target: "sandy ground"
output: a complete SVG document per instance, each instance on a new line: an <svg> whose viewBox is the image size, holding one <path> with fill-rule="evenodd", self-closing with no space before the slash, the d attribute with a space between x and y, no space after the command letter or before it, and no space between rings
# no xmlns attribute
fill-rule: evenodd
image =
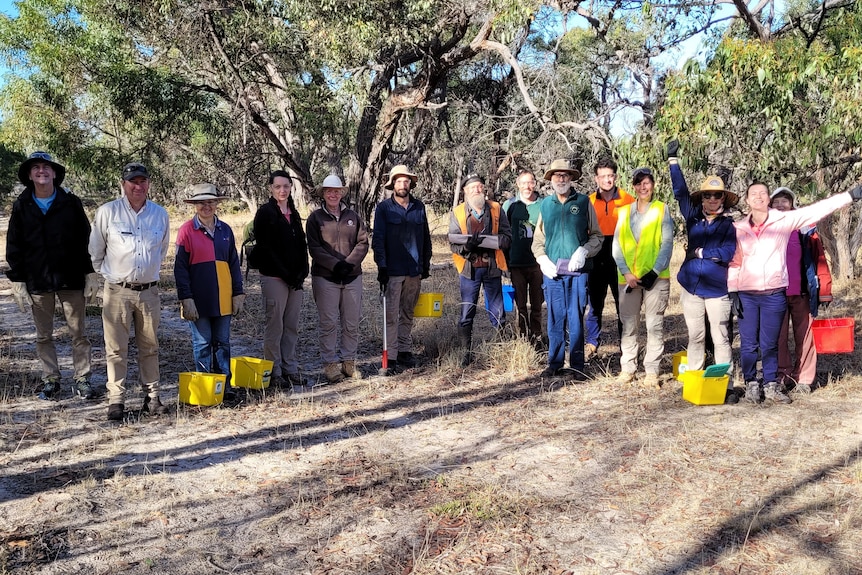
<svg viewBox="0 0 862 575"><path fill-rule="evenodd" d="M680 385L667 375L660 392L612 383L619 364L614 341L603 345L585 383L540 379L541 357L524 359L523 345L493 340L486 322L478 329L483 343L475 367L461 371L452 344L456 310L446 305L443 318L416 322L416 351L430 353L422 367L393 378L379 378L380 316L373 275L366 275L361 366L366 378L289 394L267 390L232 408L177 405L177 374L192 364L188 328L177 316L175 292L165 283L161 335L162 397L173 409L166 417L139 417L134 411L122 425L106 422L106 404L80 401L66 389L58 402L41 402L34 397L38 376L31 319L13 304L5 277L0 282L0 547L0 573L139 574L294 573L300 574L512 573L634 574L715 573L862 574L862 463L862 383L859 353L822 358L819 377L823 387L789 405L693 406L681 398ZM260 356L260 290L252 273L247 308L233 326L234 355ZM307 290L300 357L311 378L319 376L314 308ZM686 344L677 301L667 317L667 358ZM100 317L87 318L93 342L95 381L105 383ZM450 293L456 280L451 269L441 265L426 287ZM850 289L839 294L832 315L859 314ZM66 380L72 376L67 334L59 321L57 335Z"/></svg>

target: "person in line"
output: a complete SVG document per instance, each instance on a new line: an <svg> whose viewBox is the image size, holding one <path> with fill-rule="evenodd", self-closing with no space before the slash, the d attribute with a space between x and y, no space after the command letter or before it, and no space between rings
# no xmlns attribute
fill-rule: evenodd
<svg viewBox="0 0 862 575"><path fill-rule="evenodd" d="M348 207L342 200L347 188L335 174L325 177L319 190L324 202L322 206L309 216L306 228L308 247L312 262L311 270L313 294L319 314L321 356L324 363L324 376L328 383L340 382L344 377L357 377L356 359L362 294L361 265L369 249L368 234L364 223L357 213ZM341 346L337 348L338 324L341 328Z"/></svg>
<svg viewBox="0 0 862 575"><path fill-rule="evenodd" d="M690 192L678 162L679 141L673 140L666 145L673 192L685 220L687 244L686 255L677 276L681 289L680 301L688 332L687 358L689 370L704 370L707 328L712 335L716 363L732 363L730 315L731 307L727 289L728 267L736 251L736 230L728 210L738 202L738 195L728 190L723 179L716 175L708 175L699 188ZM732 377L727 385L732 388Z"/></svg>
<svg viewBox="0 0 862 575"><path fill-rule="evenodd" d="M622 332L622 324L619 318L619 302L618 271L612 252L613 239L619 208L633 203L635 198L617 185L617 163L610 157L599 159L594 168L594 179L598 189L589 197L597 216L600 228L604 237L600 252L593 259L593 267L589 274L588 286L589 302L585 324L586 329L585 360L589 361L596 351L601 341L602 321L603 311L608 289L610 289L614 302L617 318L618 337Z"/></svg>
<svg viewBox="0 0 862 575"><path fill-rule="evenodd" d="M787 270L788 274L787 309L778 339L778 383L785 390L791 387L798 393L810 393L815 383L817 363L817 353L814 343L812 327L813 318L817 317L820 306L828 306L832 301L832 281L823 246L815 226L809 225L790 235L787 248ZM784 212L797 209L797 198L795 193L786 187L779 187L770 194L770 208ZM794 354L789 351L789 335L791 322L793 326Z"/></svg>
<svg viewBox="0 0 862 575"><path fill-rule="evenodd" d="M73 364L73 392L85 399L93 399L102 395L91 383L91 344L85 334L85 302L97 294L99 283L87 250L90 225L79 198L61 187L65 176L65 167L53 161L49 154L39 151L30 155L19 167L18 176L25 189L13 203L6 240L6 259L9 265L7 276L12 283L12 291L22 313L26 303L31 304L36 336L36 353L42 366L42 385L37 397L44 400L54 399L60 389L61 375L53 336L55 304L59 300L71 335Z"/></svg>
<svg viewBox="0 0 862 575"><path fill-rule="evenodd" d="M275 387L287 390L304 385L296 353L303 296L303 284L309 273L308 250L303 224L292 197L292 179L285 170L277 170L270 173L268 180L271 198L256 211L253 224L255 243L249 264L259 269L265 321L263 348L264 358L274 362L271 383Z"/></svg>
<svg viewBox="0 0 862 575"><path fill-rule="evenodd" d="M632 182L637 199L635 203L620 208L618 222L615 230L612 250L618 269L618 280L620 287L620 316L623 326L621 345L621 372L616 382L623 384L631 383L635 377L639 350L638 331L642 306L644 310L647 335L646 351L643 362L646 375L642 384L649 388L659 388L659 367L664 350L663 331L663 321L670 294L669 267L673 246L673 223L668 206L663 202L653 199L655 184L653 173L649 168L640 167L633 172Z"/></svg>
<svg viewBox="0 0 862 575"><path fill-rule="evenodd" d="M406 165L396 165L392 169L384 188L392 191L391 197L380 202L375 211L372 245L375 262L378 268L378 281L387 298L386 320L387 328L387 351L395 356L395 360L389 360L386 375L393 375L400 369L411 369L417 364L413 355L411 334L414 320L414 310L421 291L421 280L430 277L430 268L432 249L430 231L425 205L411 194L418 181L417 175L411 173Z"/></svg>
<svg viewBox="0 0 862 575"><path fill-rule="evenodd" d="M485 180L477 174L471 172L460 182L465 199L450 212L448 235L454 264L459 274L461 311L458 327L459 344L466 350L460 365L467 367L473 362L472 341L473 326L480 289L484 288L487 312L492 326L499 330L504 325L505 315L502 291L502 275L507 269L504 251L509 248L512 236L509 223L499 203L485 198Z"/></svg>
<svg viewBox="0 0 862 575"><path fill-rule="evenodd" d="M195 371L207 373L220 373L225 375L225 393L229 396L231 379L230 364L230 332L231 318L242 311L244 300L242 277L234 234L229 225L218 218L216 212L217 204L224 199L213 184L202 183L192 186L189 197L183 201L194 206L195 215L181 226L177 235L174 274L182 319L188 319L191 331Z"/></svg>
<svg viewBox="0 0 862 575"><path fill-rule="evenodd" d="M503 207L512 231L511 245L507 253L507 261L512 284L515 291L515 304L518 320L518 334L529 339L537 349L542 348L542 336L544 332L542 324L542 306L544 302L544 296L542 291L543 275L532 251L534 232L539 216L541 198L536 190L537 183L533 172L526 170L519 174L516 181L519 193L512 199L504 202Z"/></svg>
<svg viewBox="0 0 862 575"><path fill-rule="evenodd" d="M740 348L740 361L746 387L745 400L757 404L765 398L774 403L792 403L791 398L784 393L778 382L778 341L787 308L787 288L789 284L787 265L787 249L791 235L799 229L813 224L840 208L862 198L862 185L857 185L848 192L836 194L806 207L783 212L769 208L770 192L766 184L756 181L747 186L746 198L749 209L747 216L735 223L737 234L737 251L729 267L728 286L733 311L739 320ZM762 381L757 378L758 352L762 367Z"/></svg>
<svg viewBox="0 0 862 575"><path fill-rule="evenodd" d="M543 178L551 182L553 193L542 201L532 247L533 252L544 276L544 294L548 312L547 325L549 346L547 367L542 372L541 377L568 376L582 377L584 368L584 320L588 291L588 275L592 267L592 260L600 252L603 237L594 208L587 195L580 193L571 182L581 177L580 165L572 166L568 160L559 159L552 161ZM569 355L569 369L564 367L567 347Z"/></svg>
<svg viewBox="0 0 862 575"><path fill-rule="evenodd" d="M99 207L96 213L89 241L89 251L94 269L105 278L102 313L107 367L108 420L123 421L128 361L128 350L131 324L134 320L139 369L139 377L144 395L142 411L153 414L162 414L167 412L159 397L159 346L157 334L160 320L161 306L158 288L161 265L168 251L170 239L169 216L164 208L149 200L150 178L147 168L141 163L129 163L122 169L121 180L123 196Z"/></svg>

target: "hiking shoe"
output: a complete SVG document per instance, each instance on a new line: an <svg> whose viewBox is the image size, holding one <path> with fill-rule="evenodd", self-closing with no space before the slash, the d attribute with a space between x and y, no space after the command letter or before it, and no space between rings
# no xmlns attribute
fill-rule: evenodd
<svg viewBox="0 0 862 575"><path fill-rule="evenodd" d="M467 351L462 358L461 364L460 364L462 368L466 368L471 365L474 359L474 355L471 351Z"/></svg>
<svg viewBox="0 0 862 575"><path fill-rule="evenodd" d="M102 395L90 382L86 377L80 377L75 380L73 387L73 393L86 400L96 399Z"/></svg>
<svg viewBox="0 0 862 575"><path fill-rule="evenodd" d="M400 371L398 364L395 360L388 360L386 368L381 367L378 371L378 375L386 377L390 377L398 374Z"/></svg>
<svg viewBox="0 0 862 575"><path fill-rule="evenodd" d="M616 384L630 384L635 380L635 375L633 372L629 372L623 371L618 376L616 379Z"/></svg>
<svg viewBox="0 0 862 575"><path fill-rule="evenodd" d="M60 388L59 378L52 376L43 378L43 384L41 389L38 394L38 399L43 400L52 400L57 393L59 392Z"/></svg>
<svg viewBox="0 0 862 575"><path fill-rule="evenodd" d="M760 403L762 399L760 386L757 381L750 381L746 383L745 400L748 402L756 404Z"/></svg>
<svg viewBox="0 0 862 575"><path fill-rule="evenodd" d="M348 378L353 378L359 375L356 369L356 365L355 360L346 360L342 362L341 371L344 376Z"/></svg>
<svg viewBox="0 0 862 575"><path fill-rule="evenodd" d="M793 390L796 393L806 395L812 394L813 385L809 384L797 383Z"/></svg>
<svg viewBox="0 0 862 575"><path fill-rule="evenodd" d="M107 418L110 421L123 421L124 417L124 404L110 404L108 409Z"/></svg>
<svg viewBox="0 0 862 575"><path fill-rule="evenodd" d="M325 365L323 373L328 383L336 383L342 381L344 376L342 372L342 367L340 363L329 363Z"/></svg>
<svg viewBox="0 0 862 575"><path fill-rule="evenodd" d="M548 366L540 373L540 377L545 378L549 378L558 376L561 368L555 368Z"/></svg>
<svg viewBox="0 0 862 575"><path fill-rule="evenodd" d="M411 352L399 352L397 355L397 363L405 369L411 369L416 367L416 362L415 358Z"/></svg>
<svg viewBox="0 0 862 575"><path fill-rule="evenodd" d="M158 396L153 397L145 396L143 404L142 411L154 415L162 415L167 413L168 411L167 407L162 404Z"/></svg>
<svg viewBox="0 0 862 575"><path fill-rule="evenodd" d="M658 374L651 373L647 373L643 381L643 387L650 389L660 389L660 382Z"/></svg>
<svg viewBox="0 0 862 575"><path fill-rule="evenodd" d="M764 387L765 398L776 403L789 404L793 401L781 390L776 382L769 382Z"/></svg>
<svg viewBox="0 0 862 575"><path fill-rule="evenodd" d="M584 347L584 361L587 362L591 360L595 355L597 351L597 345L590 343L586 343Z"/></svg>

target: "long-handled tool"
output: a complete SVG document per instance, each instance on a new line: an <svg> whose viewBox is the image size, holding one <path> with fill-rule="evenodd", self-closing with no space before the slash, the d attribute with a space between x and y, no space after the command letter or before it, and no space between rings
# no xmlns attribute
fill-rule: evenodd
<svg viewBox="0 0 862 575"><path fill-rule="evenodd" d="M378 374L385 376L388 375L388 356L387 319L386 296L386 286L381 286L380 298L382 303L383 327L383 341L382 362L382 366Z"/></svg>

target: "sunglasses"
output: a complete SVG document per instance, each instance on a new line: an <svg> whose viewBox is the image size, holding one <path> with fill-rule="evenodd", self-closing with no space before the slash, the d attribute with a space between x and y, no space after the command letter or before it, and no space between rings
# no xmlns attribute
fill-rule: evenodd
<svg viewBox="0 0 862 575"><path fill-rule="evenodd" d="M706 200L713 199L721 199L725 196L724 192L703 192L702 194L702 198Z"/></svg>
<svg viewBox="0 0 862 575"><path fill-rule="evenodd" d="M139 171L146 173L147 171L146 167L141 164L129 164L124 168L123 173L124 175Z"/></svg>
<svg viewBox="0 0 862 575"><path fill-rule="evenodd" d="M51 155L45 152L38 151L33 153L29 156L29 159L39 159L51 162L53 161Z"/></svg>

